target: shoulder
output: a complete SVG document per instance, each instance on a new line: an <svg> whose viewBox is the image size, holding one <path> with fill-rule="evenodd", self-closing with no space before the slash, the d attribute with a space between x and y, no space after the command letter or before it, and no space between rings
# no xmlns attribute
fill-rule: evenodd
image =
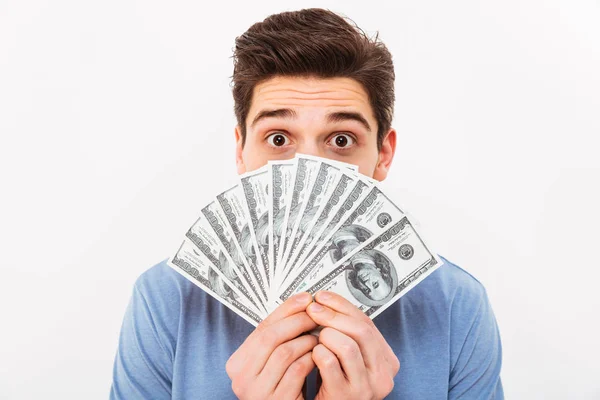
<svg viewBox="0 0 600 400"><path fill-rule="evenodd" d="M502 360L502 350L500 332L484 285L470 273L442 257L444 264L430 276L434 278L422 289L439 290L444 294L444 307L447 313L446 318L448 325L449 353L450 379L449 398L458 398L466 395L470 398L493 398L495 393L496 398L503 398L502 387L499 376Z"/></svg>
<svg viewBox="0 0 600 400"><path fill-rule="evenodd" d="M170 302L183 298L190 292L192 285L183 275L177 272L167 263L167 259L165 259L145 271L137 278L134 286L137 291L148 300L160 300Z"/></svg>
<svg viewBox="0 0 600 400"><path fill-rule="evenodd" d="M164 259L146 270L140 274L135 283L136 288L142 291L154 290L165 291L173 291L178 292L180 289L187 288L192 284L183 275L175 271L168 263L168 259Z"/></svg>
<svg viewBox="0 0 600 400"><path fill-rule="evenodd" d="M484 285L470 273L457 265L440 256L444 263L420 284L416 286L411 302L419 302L414 307L419 309L423 314L433 311L436 319L444 321L449 337L451 349L451 355L454 364L460 353L465 350L466 343L470 343L474 349L477 344L486 348L486 351L496 349L495 354L500 352L500 342L498 328L492 308Z"/></svg>
<svg viewBox="0 0 600 400"><path fill-rule="evenodd" d="M166 259L165 259L141 273L135 282L133 295L142 305L144 312L148 314L146 317L150 319L162 327L169 330L171 335L175 336L184 308L185 310L186 300L190 295L193 289L193 284L182 275L169 266Z"/></svg>
<svg viewBox="0 0 600 400"><path fill-rule="evenodd" d="M460 304L475 307L486 298L486 291L482 283L469 272L445 258L440 256L443 263L419 284L406 294L406 300L422 303L436 304L448 308L452 308Z"/></svg>

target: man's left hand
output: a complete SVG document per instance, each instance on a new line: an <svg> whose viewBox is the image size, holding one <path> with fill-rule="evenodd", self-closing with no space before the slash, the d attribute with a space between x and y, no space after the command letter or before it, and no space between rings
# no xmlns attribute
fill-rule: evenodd
<svg viewBox="0 0 600 400"><path fill-rule="evenodd" d="M369 317L343 297L331 292L318 292L315 297L315 301L307 309L308 315L319 325L323 326L319 339L319 344L313 349L312 357L322 377L322 384L316 398L320 400L331 399L382 399L390 393L394 386L394 379L400 368L400 362L382 335Z"/></svg>

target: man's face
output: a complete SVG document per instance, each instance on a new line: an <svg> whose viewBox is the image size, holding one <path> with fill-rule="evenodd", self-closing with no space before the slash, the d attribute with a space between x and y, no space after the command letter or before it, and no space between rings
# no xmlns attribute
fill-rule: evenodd
<svg viewBox="0 0 600 400"><path fill-rule="evenodd" d="M240 126L236 127L237 150L236 155L238 173L251 171L265 165L268 160L293 158L296 153L308 154L337 160L357 165L361 173L381 181L386 177L394 154L396 137L393 128L386 134L381 150L377 150L377 133L378 127L367 94L357 81L347 78L334 78L328 79L289 77L276 77L256 85L254 89L252 102L246 122L247 131L245 144L242 148Z"/></svg>

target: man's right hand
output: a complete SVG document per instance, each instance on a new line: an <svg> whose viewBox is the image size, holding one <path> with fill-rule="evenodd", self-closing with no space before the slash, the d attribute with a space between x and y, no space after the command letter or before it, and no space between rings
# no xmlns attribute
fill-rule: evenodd
<svg viewBox="0 0 600 400"><path fill-rule="evenodd" d="M310 334L299 336L317 327L316 323L307 315L306 310L312 299L309 293L304 292L291 297L264 319L229 359L226 365L226 371L232 381L232 390L239 399L302 399L302 388L306 377L315 367L312 357L312 349L317 345L318 341L316 337Z"/></svg>

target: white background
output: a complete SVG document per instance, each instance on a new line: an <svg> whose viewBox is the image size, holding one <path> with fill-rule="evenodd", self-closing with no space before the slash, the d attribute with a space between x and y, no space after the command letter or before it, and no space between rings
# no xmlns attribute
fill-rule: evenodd
<svg viewBox="0 0 600 400"><path fill-rule="evenodd" d="M600 4L593 1L517 0L489 2L466 1L308 2L246 2L242 5L229 2L105 1L6 1L0 1L0 308L0 399L102 399L108 396L120 325L135 279L144 271L170 255L206 200L235 178L232 99L229 86L235 37L271 13L313 6L325 7L349 16L371 35L378 31L394 56L397 79L395 127L399 133L398 151L386 187L419 220L438 252L475 275L487 288L501 331L504 353L502 377L508 399L600 399L600 300L598 251L600 218Z"/></svg>

